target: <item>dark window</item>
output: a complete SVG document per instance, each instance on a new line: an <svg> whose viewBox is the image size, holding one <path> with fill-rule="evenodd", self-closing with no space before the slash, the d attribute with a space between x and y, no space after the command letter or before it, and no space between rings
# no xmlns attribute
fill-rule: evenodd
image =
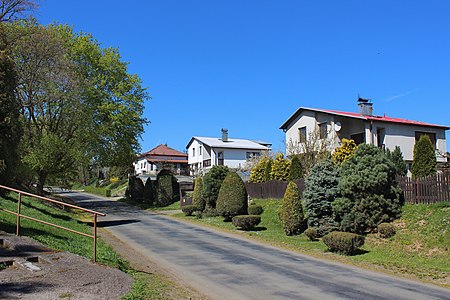
<svg viewBox="0 0 450 300"><path fill-rule="evenodd" d="M431 142L436 149L436 135L435 133L425 132L416 131L415 134L415 140L418 141L422 135L426 135L430 138Z"/></svg>
<svg viewBox="0 0 450 300"><path fill-rule="evenodd" d="M358 145L361 144L365 142L365 134L363 131L362 133L354 134L351 135L351 139L355 141L354 142Z"/></svg>
<svg viewBox="0 0 450 300"><path fill-rule="evenodd" d="M306 139L307 135L306 137L307 132L306 131L306 127L301 127L303 128L299 128L299 142L302 143L306 142Z"/></svg>
<svg viewBox="0 0 450 300"><path fill-rule="evenodd" d="M319 125L319 129L320 139L326 139L327 137L327 123L322 123L320 124Z"/></svg>

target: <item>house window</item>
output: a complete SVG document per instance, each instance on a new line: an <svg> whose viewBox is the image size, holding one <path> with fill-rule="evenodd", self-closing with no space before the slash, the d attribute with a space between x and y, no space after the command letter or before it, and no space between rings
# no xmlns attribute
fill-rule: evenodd
<svg viewBox="0 0 450 300"><path fill-rule="evenodd" d="M436 133L427 132L423 132L417 131L415 133L415 141L417 142L420 138L422 135L426 135L430 138L431 142L436 149Z"/></svg>
<svg viewBox="0 0 450 300"><path fill-rule="evenodd" d="M195 157L195 148L193 148L192 151L192 156Z"/></svg>
<svg viewBox="0 0 450 300"><path fill-rule="evenodd" d="M320 124L319 125L319 131L320 139L326 139L327 137L327 123L325 122Z"/></svg>
<svg viewBox="0 0 450 300"><path fill-rule="evenodd" d="M199 156L203 155L202 154L202 146L199 146Z"/></svg>
<svg viewBox="0 0 450 300"><path fill-rule="evenodd" d="M259 152L246 152L246 158L249 159L254 157L258 157L262 154Z"/></svg>
<svg viewBox="0 0 450 300"><path fill-rule="evenodd" d="M361 144L365 142L365 133L363 132L361 133L352 134L350 137L357 145Z"/></svg>
<svg viewBox="0 0 450 300"><path fill-rule="evenodd" d="M306 131L306 127L303 127L299 128L299 142L301 143L305 143L306 141L306 139L307 135L306 137L307 132Z"/></svg>

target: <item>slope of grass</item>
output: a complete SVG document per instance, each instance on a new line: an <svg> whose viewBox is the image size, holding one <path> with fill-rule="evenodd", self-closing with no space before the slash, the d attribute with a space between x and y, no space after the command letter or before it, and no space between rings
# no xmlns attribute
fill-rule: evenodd
<svg viewBox="0 0 450 300"><path fill-rule="evenodd" d="M256 199L255 202L263 207L262 221L255 231L247 232L236 230L231 223L223 222L223 217L211 217L199 219L192 217L187 217L182 214L174 215L177 217L246 236L265 242L318 257L322 257L378 270L385 270L410 276L419 279L450 287L450 205L446 203L431 205L404 205L402 218L394 222L397 232L395 236L389 239L382 239L376 234L369 234L366 238L366 242L359 254L352 256L344 256L328 252L326 246L320 241L312 242L303 234L295 236L286 236L278 217L278 211L282 202L272 199Z"/></svg>

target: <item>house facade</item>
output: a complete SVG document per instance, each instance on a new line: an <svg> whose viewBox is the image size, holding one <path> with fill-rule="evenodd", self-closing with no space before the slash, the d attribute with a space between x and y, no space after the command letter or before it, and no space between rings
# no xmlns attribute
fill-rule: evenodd
<svg viewBox="0 0 450 300"><path fill-rule="evenodd" d="M161 144L149 151L144 153L137 158L133 164L135 173L135 175L157 175L158 172L163 169L167 169L171 171L174 175L187 175L188 171L188 155L186 154L171 148L166 145Z"/></svg>
<svg viewBox="0 0 450 300"><path fill-rule="evenodd" d="M314 136L318 139L327 141L327 147L331 151L340 146L342 138L352 139L358 144L364 143L372 144L384 149L394 150L395 146L399 146L402 152L405 161L411 163L413 159L413 150L416 141L424 134L429 136L436 149L436 156L438 163L446 162L446 140L445 133L450 127L422 122L384 116L379 116L373 115L372 103L365 99L358 99L358 113L331 110L308 108L301 107L280 127L286 134L286 141L287 155L295 154L296 150L302 149L301 145L305 140L310 139Z"/></svg>
<svg viewBox="0 0 450 300"><path fill-rule="evenodd" d="M269 151L271 144L260 141L247 140L243 139L228 139L228 132L226 129L222 129L222 138L204 137L200 137L196 136L192 137L186 147L188 154L188 162L191 175L197 175L206 173L212 166L219 165L224 165L233 168L242 168L250 157L255 156L259 156L264 151Z"/></svg>

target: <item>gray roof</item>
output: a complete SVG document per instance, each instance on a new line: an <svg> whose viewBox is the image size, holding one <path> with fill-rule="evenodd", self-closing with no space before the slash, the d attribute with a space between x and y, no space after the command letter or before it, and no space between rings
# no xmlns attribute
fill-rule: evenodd
<svg viewBox="0 0 450 300"><path fill-rule="evenodd" d="M190 141L186 147L187 149L194 139L195 139L204 144L214 148L225 148L238 149L261 150L269 150L270 148L259 143L251 140L241 139L233 139L229 138L227 142L223 142L221 138L201 137L194 136Z"/></svg>

